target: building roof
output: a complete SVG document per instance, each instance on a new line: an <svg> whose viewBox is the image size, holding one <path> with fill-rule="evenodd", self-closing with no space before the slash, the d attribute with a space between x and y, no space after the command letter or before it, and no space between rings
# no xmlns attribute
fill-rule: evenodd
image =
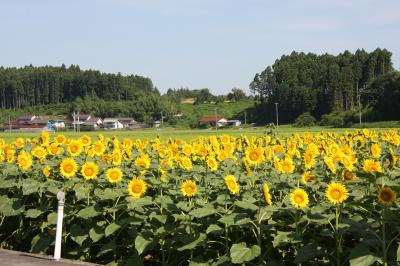
<svg viewBox="0 0 400 266"><path fill-rule="evenodd" d="M119 122L117 118L104 118L103 121L103 123L112 123Z"/></svg>
<svg viewBox="0 0 400 266"><path fill-rule="evenodd" d="M36 119L30 122L33 124L47 124L48 122L48 120L38 119Z"/></svg>
<svg viewBox="0 0 400 266"><path fill-rule="evenodd" d="M199 118L198 122L205 123L213 122L217 121L217 122L223 119L227 120L223 117L205 117L200 119Z"/></svg>
<svg viewBox="0 0 400 266"><path fill-rule="evenodd" d="M128 117L125 117L121 118L116 118L121 122L131 122L136 120L133 118Z"/></svg>
<svg viewBox="0 0 400 266"><path fill-rule="evenodd" d="M35 117L37 116L33 115L29 114L31 115L24 115L18 118L18 120L31 120Z"/></svg>
<svg viewBox="0 0 400 266"><path fill-rule="evenodd" d="M99 121L100 120L101 122L101 118L96 117L92 117L85 122L91 122L95 123Z"/></svg>
<svg viewBox="0 0 400 266"><path fill-rule="evenodd" d="M76 115L76 119L81 120L86 120L91 117L89 114L78 114L80 115Z"/></svg>

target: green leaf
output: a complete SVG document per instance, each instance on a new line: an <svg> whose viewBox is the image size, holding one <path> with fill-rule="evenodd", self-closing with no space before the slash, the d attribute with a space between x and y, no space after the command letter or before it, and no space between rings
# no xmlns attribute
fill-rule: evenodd
<svg viewBox="0 0 400 266"><path fill-rule="evenodd" d="M27 195L31 194L36 193L39 187L39 183L33 179L25 179L22 184L22 187L23 195Z"/></svg>
<svg viewBox="0 0 400 266"><path fill-rule="evenodd" d="M313 258L321 253L320 251L321 247L320 249L316 244L308 244L310 245L303 246L298 250L298 254L296 257L295 262L298 263L306 262Z"/></svg>
<svg viewBox="0 0 400 266"><path fill-rule="evenodd" d="M22 204L21 200L16 198L11 198L11 199L6 196L1 196L0 199L0 213L7 217L8 216L15 216L20 214L24 212L25 210L25 206L23 205Z"/></svg>
<svg viewBox="0 0 400 266"><path fill-rule="evenodd" d="M223 230L221 227L215 224L212 224L207 228L206 233L206 234L220 232Z"/></svg>
<svg viewBox="0 0 400 266"><path fill-rule="evenodd" d="M73 241L74 241L81 246L82 246L83 242L87 239L88 235L85 229L80 226L81 225L73 224L70 229L70 235Z"/></svg>
<svg viewBox="0 0 400 266"><path fill-rule="evenodd" d="M397 262L399 262L400 260L400 243L397 250Z"/></svg>
<svg viewBox="0 0 400 266"><path fill-rule="evenodd" d="M135 247L139 254L140 256L152 242L153 241L148 238L147 239L141 234L140 234L136 237L135 242Z"/></svg>
<svg viewBox="0 0 400 266"><path fill-rule="evenodd" d="M177 248L178 251L189 250L193 249L201 243L206 239L206 235L205 234L201 234L191 242L179 248Z"/></svg>
<svg viewBox="0 0 400 266"><path fill-rule="evenodd" d="M55 225L57 222L57 213L55 212L51 212L53 213L48 214L47 219L48 224L53 225Z"/></svg>
<svg viewBox="0 0 400 266"><path fill-rule="evenodd" d="M105 230L105 236L107 237L112 234L120 228L121 226L115 223L111 223L113 224L108 225Z"/></svg>
<svg viewBox="0 0 400 266"><path fill-rule="evenodd" d="M194 217L199 218L205 217L213 214L217 212L216 211L214 208L208 207L204 207L202 208L198 208L193 210L188 214Z"/></svg>
<svg viewBox="0 0 400 266"><path fill-rule="evenodd" d="M235 205L243 209L248 210L255 211L259 209L259 207L252 203L245 201L237 201L236 200Z"/></svg>
<svg viewBox="0 0 400 266"><path fill-rule="evenodd" d="M293 238L289 236L293 233L292 232L288 232L278 231L276 236L275 236L273 241L272 242L274 247L280 246L282 244L290 243Z"/></svg>
<svg viewBox="0 0 400 266"><path fill-rule="evenodd" d="M89 235L93 242L94 243L98 242L98 241L104 237L104 235L103 231L100 227L96 226L96 227L90 229L89 231Z"/></svg>
<svg viewBox="0 0 400 266"><path fill-rule="evenodd" d="M25 217L30 218L36 218L42 214L43 212L37 209L30 209L25 212Z"/></svg>
<svg viewBox="0 0 400 266"><path fill-rule="evenodd" d="M232 262L233 263L238 264L250 261L259 256L261 252L261 250L259 246L254 244L251 248L247 247L246 243L242 242L238 244L233 244L230 250L230 254Z"/></svg>
<svg viewBox="0 0 400 266"><path fill-rule="evenodd" d="M38 253L43 252L47 250L54 240L54 239L55 238L48 235L43 234L45 233L40 233L33 238L31 242L31 248L30 252L34 253Z"/></svg>
<svg viewBox="0 0 400 266"><path fill-rule="evenodd" d="M81 210L77 213L77 217L84 218L82 219L86 219L90 218L95 217L101 214L101 212L97 211L95 207L96 206L90 206Z"/></svg>
<svg viewBox="0 0 400 266"><path fill-rule="evenodd" d="M366 266L371 265L375 262L376 262L378 258L376 256L372 255L367 245L362 243L359 243L355 245L355 247L351 250L350 254L349 259L350 266Z"/></svg>

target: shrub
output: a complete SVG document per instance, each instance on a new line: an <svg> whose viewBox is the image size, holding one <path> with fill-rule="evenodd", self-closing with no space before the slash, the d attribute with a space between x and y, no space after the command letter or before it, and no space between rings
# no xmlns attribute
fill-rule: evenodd
<svg viewBox="0 0 400 266"><path fill-rule="evenodd" d="M295 122L295 126L298 127L304 127L311 126L315 125L316 120L309 112L305 112L296 118Z"/></svg>

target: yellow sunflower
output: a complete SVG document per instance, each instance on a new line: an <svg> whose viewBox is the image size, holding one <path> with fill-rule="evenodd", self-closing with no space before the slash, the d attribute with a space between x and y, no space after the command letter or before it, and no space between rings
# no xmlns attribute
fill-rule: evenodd
<svg viewBox="0 0 400 266"><path fill-rule="evenodd" d="M290 200L292 205L296 208L303 208L307 206L309 202L308 194L302 189L298 188L297 187L290 195Z"/></svg>
<svg viewBox="0 0 400 266"><path fill-rule="evenodd" d="M78 169L78 165L77 164L73 158L65 158L61 161L60 166L60 171L61 175L67 178L73 177L76 173Z"/></svg>
<svg viewBox="0 0 400 266"><path fill-rule="evenodd" d="M183 195L183 196L192 197L196 194L197 190L196 183L190 180L185 180L182 184L181 191Z"/></svg>
<svg viewBox="0 0 400 266"><path fill-rule="evenodd" d="M82 143L78 140L71 140L69 144L67 149L70 155L73 156L79 156L81 154L82 150Z"/></svg>
<svg viewBox="0 0 400 266"><path fill-rule="evenodd" d="M41 159L46 157L47 153L47 152L43 147L39 146L38 146L34 148L31 152L32 155L37 158Z"/></svg>
<svg viewBox="0 0 400 266"><path fill-rule="evenodd" d="M216 171L218 168L218 164L216 160L213 156L209 156L207 160L207 164L211 171Z"/></svg>
<svg viewBox="0 0 400 266"><path fill-rule="evenodd" d="M240 188L235 177L232 175L227 175L224 180L225 180L225 183L229 191L233 194L238 194Z"/></svg>
<svg viewBox="0 0 400 266"><path fill-rule="evenodd" d="M49 166L45 166L42 170L42 174L43 173L45 177L49 177L51 173L51 168Z"/></svg>
<svg viewBox="0 0 400 266"><path fill-rule="evenodd" d="M80 141L84 147L89 146L91 144L91 140L90 136L86 135L82 135L80 138Z"/></svg>
<svg viewBox="0 0 400 266"><path fill-rule="evenodd" d="M353 173L347 170L345 170L342 172L342 176L344 180L349 180L347 181L353 180L357 178L356 174Z"/></svg>
<svg viewBox="0 0 400 266"><path fill-rule="evenodd" d="M269 187L268 184L264 183L263 186L263 192L264 198L267 204L271 206L272 206L272 197L269 191Z"/></svg>
<svg viewBox="0 0 400 266"><path fill-rule="evenodd" d="M378 192L378 200L381 204L386 205L391 205L396 199L396 192L390 188L388 187L381 187Z"/></svg>
<svg viewBox="0 0 400 266"><path fill-rule="evenodd" d="M190 156L193 152L193 147L191 145L187 144L186 144L182 147L182 151L186 156Z"/></svg>
<svg viewBox="0 0 400 266"><path fill-rule="evenodd" d="M370 149L370 153L372 157L379 158L381 155L381 148L380 144L376 143L375 143L371 145Z"/></svg>
<svg viewBox="0 0 400 266"><path fill-rule="evenodd" d="M28 170L32 165L32 158L28 153L24 152L22 152L22 153L18 155L17 160L17 164L20 169L24 170Z"/></svg>
<svg viewBox="0 0 400 266"><path fill-rule="evenodd" d="M310 183L308 182L314 181L316 180L316 176L310 172L308 171L304 173L301 178L302 178L302 182L305 184Z"/></svg>
<svg viewBox="0 0 400 266"><path fill-rule="evenodd" d="M143 179L139 178L133 178L128 185L128 191L131 196L136 199L141 197L146 191L147 189L147 185L145 181Z"/></svg>
<svg viewBox="0 0 400 266"><path fill-rule="evenodd" d="M325 192L325 194L329 201L333 204L339 204L346 200L348 196L348 192L345 186L339 183L333 182L331 182L328 186Z"/></svg>
<svg viewBox="0 0 400 266"><path fill-rule="evenodd" d="M20 138L17 138L14 142L15 146L20 149L24 147L25 143L24 139L19 137Z"/></svg>
<svg viewBox="0 0 400 266"><path fill-rule="evenodd" d="M369 172L382 172L382 168L379 162L369 159L365 159L364 161L364 165L363 170Z"/></svg>
<svg viewBox="0 0 400 266"><path fill-rule="evenodd" d="M83 177L87 180L93 179L96 178L97 175L99 171L98 166L93 162L85 162L82 167L81 169L81 173Z"/></svg>
<svg viewBox="0 0 400 266"><path fill-rule="evenodd" d="M185 157L181 158L180 157L179 163L180 161L180 165L183 169L188 170L192 169L192 163L190 159L191 158Z"/></svg>
<svg viewBox="0 0 400 266"><path fill-rule="evenodd" d="M135 160L134 164L138 167L142 167L146 169L150 167L150 159L148 155L147 154L143 154Z"/></svg>
<svg viewBox="0 0 400 266"><path fill-rule="evenodd" d="M58 144L64 144L66 141L66 137L64 135L60 134L54 137L54 142Z"/></svg>
<svg viewBox="0 0 400 266"><path fill-rule="evenodd" d="M104 152L105 150L105 146L101 141L97 141L92 144L92 148L95 155L101 156Z"/></svg>
<svg viewBox="0 0 400 266"><path fill-rule="evenodd" d="M293 173L293 172L295 168L295 165L294 167L293 162L291 158L289 157L287 157L283 160L282 160L280 169L282 173Z"/></svg>
<svg viewBox="0 0 400 266"><path fill-rule="evenodd" d="M115 183L119 182L122 178L123 174L121 169L116 167L115 167L107 170L106 175L107 178L110 183Z"/></svg>
<svg viewBox="0 0 400 266"><path fill-rule="evenodd" d="M248 147L246 150L246 157L247 161L251 164L260 164L263 160L264 154L263 156L263 151L261 148L255 147Z"/></svg>
<svg viewBox="0 0 400 266"><path fill-rule="evenodd" d="M325 166L326 165L329 169L332 173L336 173L335 163L333 161L332 157L328 156L326 156L322 159L324 159Z"/></svg>

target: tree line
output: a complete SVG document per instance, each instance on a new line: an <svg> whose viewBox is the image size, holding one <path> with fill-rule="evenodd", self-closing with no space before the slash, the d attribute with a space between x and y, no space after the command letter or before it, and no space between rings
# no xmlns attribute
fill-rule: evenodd
<svg viewBox="0 0 400 266"><path fill-rule="evenodd" d="M311 53L293 52L289 55L284 55L273 64L261 72L256 74L250 85L250 89L256 96L255 117L258 121L267 122L275 121L275 102L279 108L279 121L284 122L292 122L301 114L308 112L318 119L327 114L358 110L359 106L373 119L387 120L392 119L400 119L400 112L394 111L400 109L400 85L399 72L394 70L391 58L392 54L388 50L379 48L369 53L360 49L353 53L346 51L336 56L328 54L318 55Z"/></svg>
<svg viewBox="0 0 400 266"><path fill-rule="evenodd" d="M3 108L18 109L38 105L57 104L71 102L77 98L84 98L88 96L105 100L122 100L124 101L135 100L146 94L150 94L159 95L158 89L153 86L151 79L136 75L107 74L94 70L82 70L76 65L72 65L68 68L64 65L57 67L53 66L35 67L30 65L20 68L8 68L0 67L0 106Z"/></svg>

